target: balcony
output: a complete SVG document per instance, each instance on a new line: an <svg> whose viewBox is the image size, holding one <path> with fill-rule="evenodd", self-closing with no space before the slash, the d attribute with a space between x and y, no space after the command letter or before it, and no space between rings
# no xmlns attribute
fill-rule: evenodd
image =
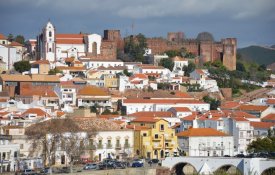
<svg viewBox="0 0 275 175"><path fill-rule="evenodd" d="M112 149L112 144L107 144L106 147L108 149Z"/></svg>
<svg viewBox="0 0 275 175"><path fill-rule="evenodd" d="M115 147L116 150L120 150L121 148L121 144L116 144Z"/></svg>
<svg viewBox="0 0 275 175"><path fill-rule="evenodd" d="M153 149L162 149L162 145L160 144L155 144L153 147Z"/></svg>
<svg viewBox="0 0 275 175"><path fill-rule="evenodd" d="M169 144L164 146L166 147L164 148L169 149L173 149L174 145L173 144Z"/></svg>
<svg viewBox="0 0 275 175"><path fill-rule="evenodd" d="M129 143L125 143L124 146L124 148L130 148L130 144Z"/></svg>
<svg viewBox="0 0 275 175"><path fill-rule="evenodd" d="M98 144L97 147L97 149L103 149L103 145L102 144Z"/></svg>
<svg viewBox="0 0 275 175"><path fill-rule="evenodd" d="M169 141L173 139L172 138L171 136L165 136L165 140Z"/></svg>
<svg viewBox="0 0 275 175"><path fill-rule="evenodd" d="M160 136L158 137L152 137L152 141L161 141L162 137Z"/></svg>

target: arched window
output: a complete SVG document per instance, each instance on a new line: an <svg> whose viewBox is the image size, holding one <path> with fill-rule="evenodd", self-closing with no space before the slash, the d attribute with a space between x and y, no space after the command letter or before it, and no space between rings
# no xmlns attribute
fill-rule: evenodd
<svg viewBox="0 0 275 175"><path fill-rule="evenodd" d="M50 30L49 35L49 37L52 37L52 32Z"/></svg>
<svg viewBox="0 0 275 175"><path fill-rule="evenodd" d="M53 49L49 48L49 52L52 52L52 50Z"/></svg>
<svg viewBox="0 0 275 175"><path fill-rule="evenodd" d="M92 47L92 52L95 56L97 53L97 43L95 42L93 42Z"/></svg>

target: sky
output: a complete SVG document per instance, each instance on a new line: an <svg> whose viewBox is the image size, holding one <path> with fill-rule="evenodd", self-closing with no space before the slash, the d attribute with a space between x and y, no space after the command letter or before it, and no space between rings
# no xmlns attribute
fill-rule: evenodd
<svg viewBox="0 0 275 175"><path fill-rule="evenodd" d="M267 46L275 44L275 0L0 0L0 32L6 36L10 33L14 35L23 35L26 39L35 38L50 19L56 28L57 33L79 33L79 32L103 34L103 30L108 29L119 29L123 37L128 35L141 33L148 37L166 37L168 32L184 32L186 38L196 38L198 33L206 31L212 33L217 42L222 38L234 37L238 39L238 48L245 47L251 45L262 45Z"/></svg>

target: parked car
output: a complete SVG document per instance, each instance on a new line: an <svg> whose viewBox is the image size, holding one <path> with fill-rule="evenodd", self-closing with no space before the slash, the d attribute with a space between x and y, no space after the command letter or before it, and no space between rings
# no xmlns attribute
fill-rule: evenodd
<svg viewBox="0 0 275 175"><path fill-rule="evenodd" d="M22 175L36 175L37 174L34 170L30 169L24 169L21 174Z"/></svg>
<svg viewBox="0 0 275 175"><path fill-rule="evenodd" d="M88 170L97 169L97 164L95 163L90 163L86 164L83 168L84 170Z"/></svg>
<svg viewBox="0 0 275 175"><path fill-rule="evenodd" d="M152 159L147 162L150 164L155 164L159 163L159 160L157 159Z"/></svg>
<svg viewBox="0 0 275 175"><path fill-rule="evenodd" d="M44 175L49 174L50 174L50 168L48 166L47 168L43 168L40 172L40 174Z"/></svg>
<svg viewBox="0 0 275 175"><path fill-rule="evenodd" d="M126 163L118 161L117 161L113 163L113 168L115 169L120 168L121 169L125 169L126 167Z"/></svg>
<svg viewBox="0 0 275 175"><path fill-rule="evenodd" d="M143 167L144 165L143 160L139 159L135 159L134 161L133 159L132 166L133 167Z"/></svg>
<svg viewBox="0 0 275 175"><path fill-rule="evenodd" d="M243 158L246 156L243 154L238 154L234 157Z"/></svg>

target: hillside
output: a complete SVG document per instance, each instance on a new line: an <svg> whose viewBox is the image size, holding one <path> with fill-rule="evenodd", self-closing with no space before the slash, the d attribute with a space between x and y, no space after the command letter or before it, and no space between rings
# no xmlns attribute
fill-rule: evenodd
<svg viewBox="0 0 275 175"><path fill-rule="evenodd" d="M261 65L262 64L268 65L274 62L275 60L275 49L266 47L256 46L248 46L250 47L242 48L237 50L237 53L240 54L242 59L245 60L249 61L253 61Z"/></svg>

